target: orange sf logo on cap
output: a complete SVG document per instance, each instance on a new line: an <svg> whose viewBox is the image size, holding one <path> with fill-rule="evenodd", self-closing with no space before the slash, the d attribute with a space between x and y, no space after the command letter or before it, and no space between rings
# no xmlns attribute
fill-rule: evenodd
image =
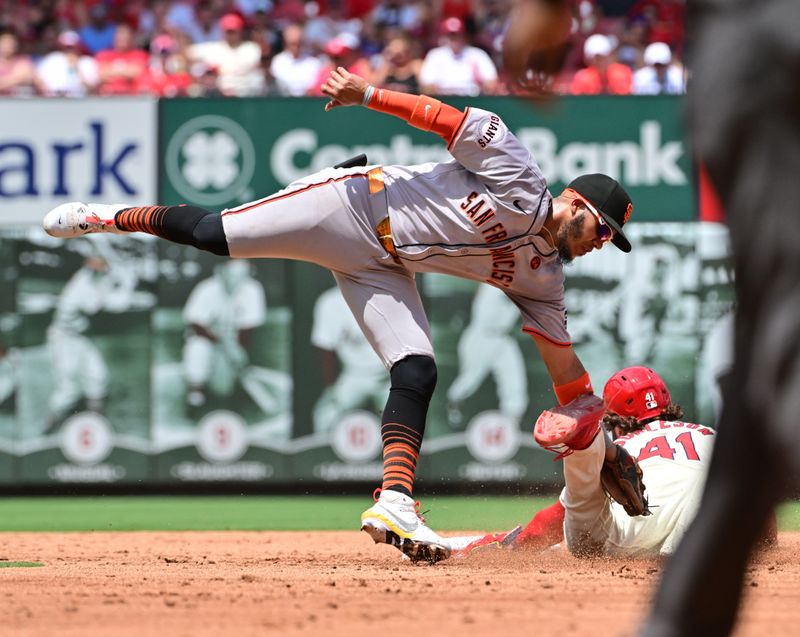
<svg viewBox="0 0 800 637"><path fill-rule="evenodd" d="M632 203L628 203L624 216L624 218L623 223L627 223L631 215L633 210L633 206Z"/></svg>

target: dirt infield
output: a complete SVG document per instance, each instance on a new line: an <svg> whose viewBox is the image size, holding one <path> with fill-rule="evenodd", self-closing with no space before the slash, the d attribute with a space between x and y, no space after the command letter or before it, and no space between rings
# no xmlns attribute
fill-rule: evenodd
<svg viewBox="0 0 800 637"><path fill-rule="evenodd" d="M39 568L0 568L0 604L3 610L2 635L136 636L215 635L305 635L348 636L374 634L491 635L632 635L644 612L661 567L657 562L616 560L580 561L560 552L533 555L499 552L427 566L414 566L401 560L395 548L373 545L366 535L356 532L276 532L104 533L21 533L0 534L0 560L44 563ZM747 597L739 635L797 635L800 610L800 534L781 534L778 548L762 554L747 574Z"/></svg>

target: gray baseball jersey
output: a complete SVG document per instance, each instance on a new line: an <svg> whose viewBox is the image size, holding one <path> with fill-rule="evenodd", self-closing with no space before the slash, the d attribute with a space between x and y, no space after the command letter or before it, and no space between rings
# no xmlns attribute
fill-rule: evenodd
<svg viewBox="0 0 800 637"><path fill-rule="evenodd" d="M555 249L538 235L552 202L542 173L527 151L496 114L478 109L467 109L462 125L449 148L454 161L413 166L362 167L324 170L307 177L266 198L224 211L221 216L231 257L246 258L274 257L310 261L333 271L337 284L367 339L388 368L410 354L433 355L429 327L414 281L415 272L437 272L483 281L502 289L519 309L523 317L523 329L558 344L569 345L565 322L563 271ZM388 216L398 260L394 260L378 239L376 228ZM374 179L376 167L382 174L382 183Z"/></svg>
<svg viewBox="0 0 800 637"><path fill-rule="evenodd" d="M395 247L405 267L412 271L439 272L486 282L503 289L522 312L524 329L559 343L570 341L565 327L564 276L556 251L538 234L546 218L552 199L541 171L527 150L495 113L469 108L461 129L448 149L456 161L415 166L384 166L386 199Z"/></svg>

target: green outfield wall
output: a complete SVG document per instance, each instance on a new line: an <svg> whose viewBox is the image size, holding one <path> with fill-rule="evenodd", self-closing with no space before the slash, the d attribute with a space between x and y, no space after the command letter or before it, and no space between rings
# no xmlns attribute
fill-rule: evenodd
<svg viewBox="0 0 800 637"><path fill-rule="evenodd" d="M191 203L214 208L231 207L271 193L294 180L364 151L373 163L412 164L450 159L440 138L413 128L398 119L360 108L339 108L325 114L322 99L220 99L208 100L180 99L161 101L159 113L161 144L160 176L162 203ZM576 176L589 172L603 172L622 180L636 204L636 218L641 221L684 221L696 218L691 185L691 165L682 128L682 100L671 96L631 97L600 96L564 99L544 105L503 97L447 100L457 106L483 108L497 113L532 152L552 187L557 189Z"/></svg>
<svg viewBox="0 0 800 637"><path fill-rule="evenodd" d="M8 226L0 235L0 485L173 485L250 484L257 488L356 482L374 486L381 478L380 410L388 392L388 377L358 330L328 272L310 265L267 260L231 261L143 236L94 236L66 242L47 237L31 220L57 200L81 198L146 203L189 203L219 210L271 193L298 177L363 151L375 162L419 162L447 158L442 142L388 117L355 108L323 113L321 100L125 100L121 120L106 101L91 100L85 119L74 109L75 129L89 136L72 151L53 151L59 136L34 128L21 111L19 132L0 134L0 224ZM696 222L691 166L681 131L678 98L569 98L542 108L507 98L482 98L470 104L498 112L534 153L557 188L579 172L604 171L621 178L636 203L629 233L634 248L629 256L611 248L579 259L565 270L570 334L598 392L608 375L628 364L646 364L661 372L691 420L712 424L718 407L717 379L729 363L732 294L726 229L718 224ZM423 275L417 280L430 320L439 371L418 473L424 487L432 490L459 486L559 484L561 467L534 444L530 431L535 415L555 401L546 371L512 304L495 288L445 276ZM88 179L71 160L87 161L97 174ZM29 226L7 223L17 204ZM43 165L23 159L49 154Z"/></svg>

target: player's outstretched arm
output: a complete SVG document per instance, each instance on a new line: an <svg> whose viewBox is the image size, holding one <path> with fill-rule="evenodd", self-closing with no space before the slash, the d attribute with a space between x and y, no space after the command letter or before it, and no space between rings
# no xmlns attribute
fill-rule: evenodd
<svg viewBox="0 0 800 637"><path fill-rule="evenodd" d="M321 87L322 93L331 99L325 106L326 112L338 106L362 105L371 109L397 116L417 128L436 133L446 141L449 145L459 130L465 118L465 113L438 100L424 95L413 95L370 86L364 79L350 73L342 67L337 67Z"/></svg>
<svg viewBox="0 0 800 637"><path fill-rule="evenodd" d="M554 391L560 404L564 405L584 394L592 394L593 390L589 376L574 350L571 346L557 345L543 338L534 335L533 339L537 346L553 383Z"/></svg>

